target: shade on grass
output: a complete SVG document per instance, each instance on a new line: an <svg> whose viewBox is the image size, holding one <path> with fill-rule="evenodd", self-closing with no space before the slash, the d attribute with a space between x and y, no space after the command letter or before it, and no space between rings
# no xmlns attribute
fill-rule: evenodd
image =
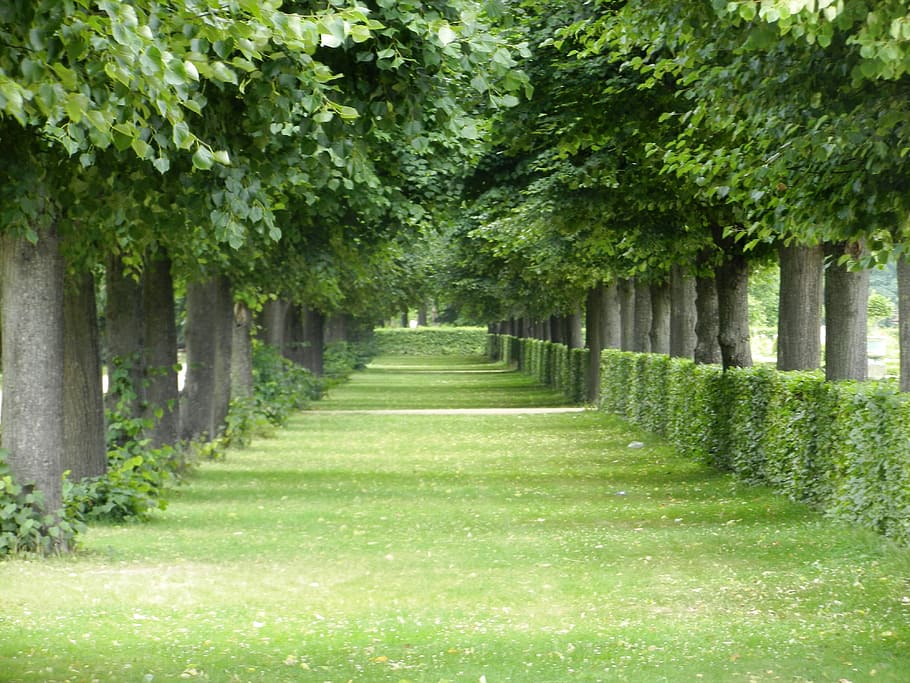
<svg viewBox="0 0 910 683"><path fill-rule="evenodd" d="M324 408L299 415L281 434L202 468L171 507L146 526L92 528L82 553L73 558L0 564L0 680L13 681L433 681L907 681L910 668L910 564L907 553L870 534L831 523L798 506L685 461L661 444L602 414L462 415L339 415L344 407L504 406L560 403L557 396L533 386L527 378L472 360L385 359L328 398ZM626 447L632 439L646 443L640 450Z"/></svg>

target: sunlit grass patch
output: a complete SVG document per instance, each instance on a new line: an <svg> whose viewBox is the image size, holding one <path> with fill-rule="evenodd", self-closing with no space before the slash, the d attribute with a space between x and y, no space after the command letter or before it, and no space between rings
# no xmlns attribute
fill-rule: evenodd
<svg viewBox="0 0 910 683"><path fill-rule="evenodd" d="M834 524L801 507L682 459L669 448L602 414L506 415L349 415L311 411L295 417L276 437L204 466L169 509L147 525L91 527L84 551L74 558L0 563L0 680L9 681L421 681L811 681L906 681L910 657L910 560L906 552L869 533ZM412 395L436 402L449 388L430 372L411 375ZM512 375L491 372L476 393L504 397ZM346 387L331 399L342 409Z"/></svg>

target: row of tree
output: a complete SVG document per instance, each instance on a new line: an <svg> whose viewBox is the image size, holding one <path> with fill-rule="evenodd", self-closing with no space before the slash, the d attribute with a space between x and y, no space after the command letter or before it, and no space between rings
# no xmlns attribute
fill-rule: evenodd
<svg viewBox="0 0 910 683"><path fill-rule="evenodd" d="M784 370L819 367L822 304L826 320L825 368L829 379L863 379L866 375L866 308L869 266L894 260L899 274L903 389L910 390L910 264L907 260L907 154L910 149L910 113L902 93L907 84L910 17L903 2L664 0L608 0L551 4L528 0L513 5L533 50L523 65L535 87L536 97L503 114L494 129L495 145L467 181L467 209L448 233L458 255L449 274L459 301L485 320L541 320L575 314L586 303L590 346L665 352L729 366L751 365L746 288L750 271L778 259L781 274L777 365ZM526 323L511 322L502 329L541 335Z"/></svg>
<svg viewBox="0 0 910 683"><path fill-rule="evenodd" d="M216 435L231 397L230 375L249 378L250 323L259 311L264 338L318 371L326 315L342 320L400 310L408 277L408 246L446 195L447 180L475 154L488 110L514 105L527 80L515 67L517 53L492 26L499 6L469 1L171 0L14 0L0 5L0 227L2 274L3 446L15 478L42 491L50 511L61 507L61 476L66 469L76 478L103 473L106 464L101 351L110 373L129 373L130 395L109 397L154 420L152 445ZM187 377L181 401L177 392L178 313L186 345ZM248 392L248 380L234 383L234 394Z"/></svg>

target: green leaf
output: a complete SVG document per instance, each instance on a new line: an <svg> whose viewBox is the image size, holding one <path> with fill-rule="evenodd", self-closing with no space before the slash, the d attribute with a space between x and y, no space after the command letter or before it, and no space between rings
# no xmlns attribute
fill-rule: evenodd
<svg viewBox="0 0 910 683"><path fill-rule="evenodd" d="M236 74L234 71L221 61L216 61L211 64L212 72L215 78L220 81L237 85L238 82Z"/></svg>
<svg viewBox="0 0 910 683"><path fill-rule="evenodd" d="M192 163L195 168L201 170L210 170L214 164L214 154L209 148L203 145L199 145L193 155L192 159Z"/></svg>
<svg viewBox="0 0 910 683"><path fill-rule="evenodd" d="M190 132L188 124L184 121L179 121L173 125L172 138L175 145L180 149L189 149L195 140L195 136Z"/></svg>
<svg viewBox="0 0 910 683"><path fill-rule="evenodd" d="M338 109L338 113L341 118L347 120L351 120L359 118L359 112L355 108L348 106L339 106Z"/></svg>
<svg viewBox="0 0 910 683"><path fill-rule="evenodd" d="M454 42L458 39L457 33L453 30L449 24L444 24L437 30L437 36L440 42L444 47Z"/></svg>

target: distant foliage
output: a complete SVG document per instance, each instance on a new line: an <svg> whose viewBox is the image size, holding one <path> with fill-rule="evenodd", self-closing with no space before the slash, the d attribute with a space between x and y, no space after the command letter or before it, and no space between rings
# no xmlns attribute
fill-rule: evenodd
<svg viewBox="0 0 910 683"><path fill-rule="evenodd" d="M780 372L764 367L722 370L719 366L697 365L687 360L609 350L602 355L602 410L617 414L668 439L686 455L732 473L746 482L770 486L794 500L807 503L826 513L874 529L902 543L910 545L910 395L902 394L893 382L826 382L821 372Z"/></svg>
<svg viewBox="0 0 910 683"><path fill-rule="evenodd" d="M416 329L398 328L382 328L375 330L375 340L377 354L422 356L429 355L483 355L487 344L487 332L485 328L477 327L421 327Z"/></svg>

